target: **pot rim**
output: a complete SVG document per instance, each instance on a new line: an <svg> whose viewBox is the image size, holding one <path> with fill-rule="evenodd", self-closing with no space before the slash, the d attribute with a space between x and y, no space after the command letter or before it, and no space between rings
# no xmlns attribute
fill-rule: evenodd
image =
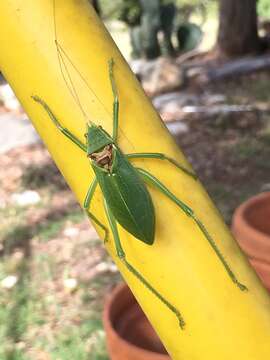
<svg viewBox="0 0 270 360"><path fill-rule="evenodd" d="M115 329L111 321L110 312L111 309L113 305L115 298L122 292L126 289L130 289L129 288L125 282L121 282L114 287L112 291L107 297L105 301L105 304L103 314L103 321L104 327L107 333L109 331L114 339L115 339L120 342L122 346L131 348L135 351L139 352L143 355L148 356L152 355L156 356L157 360L168 360L170 359L169 355L153 352L153 351L142 348L139 347L121 337Z"/></svg>
<svg viewBox="0 0 270 360"><path fill-rule="evenodd" d="M237 238L237 229L240 225L242 229L243 232L248 232L252 235L259 239L259 241L264 242L262 243L268 244L268 248L270 249L270 244L269 237L267 234L260 230L250 225L250 224L246 219L245 213L250 207L259 202L268 198L270 202L270 192L267 191L260 194L252 197L240 205L236 210L233 216L232 227Z"/></svg>

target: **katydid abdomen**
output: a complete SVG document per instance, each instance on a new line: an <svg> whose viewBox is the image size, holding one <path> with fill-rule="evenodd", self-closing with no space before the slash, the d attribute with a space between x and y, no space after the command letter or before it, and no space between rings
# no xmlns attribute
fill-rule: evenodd
<svg viewBox="0 0 270 360"><path fill-rule="evenodd" d="M91 163L103 194L110 209L118 223L130 233L142 241L150 245L154 243L155 229L155 215L154 208L151 197L144 183L136 170L129 162L119 149L114 145L112 149L112 162L111 169L108 170L93 161Z"/></svg>

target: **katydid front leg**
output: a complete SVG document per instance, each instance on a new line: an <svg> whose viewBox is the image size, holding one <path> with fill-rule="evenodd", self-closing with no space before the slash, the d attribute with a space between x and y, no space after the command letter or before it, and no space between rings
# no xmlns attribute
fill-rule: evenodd
<svg viewBox="0 0 270 360"><path fill-rule="evenodd" d="M109 74L111 85L112 90L114 99L113 102L113 136L112 134L113 141L116 145L117 143L118 132L119 108L119 103L117 91L117 88L113 72L114 61L115 60L111 59L109 61Z"/></svg>
<svg viewBox="0 0 270 360"><path fill-rule="evenodd" d="M82 150L86 153L87 149L85 145L75 136L67 129L62 126L50 108L44 100L37 96L32 96L32 99L41 105L47 113L48 115L59 130L68 138Z"/></svg>
<svg viewBox="0 0 270 360"><path fill-rule="evenodd" d="M104 242L105 244L108 240L109 231L108 229L104 224L100 222L97 218L90 210L90 206L98 183L96 177L91 184L89 188L83 205L86 213L89 218L94 221L97 225L103 229L105 233Z"/></svg>
<svg viewBox="0 0 270 360"><path fill-rule="evenodd" d="M104 200L104 207L113 236L114 241L117 255L118 257L129 271L151 292L171 311L175 314L179 322L180 327L183 329L185 325L185 322L180 312L153 287L142 275L139 271L138 271L126 260L126 256L121 243L117 227L116 221L105 199Z"/></svg>
<svg viewBox="0 0 270 360"><path fill-rule="evenodd" d="M238 280L228 264L226 260L207 230L204 225L197 217L192 209L187 205L179 199L166 187L155 177L144 169L137 168L143 179L147 182L155 187L178 206L188 216L193 219L193 220L199 228L213 249L223 265L232 281L243 291L247 290L247 287L238 281Z"/></svg>
<svg viewBox="0 0 270 360"><path fill-rule="evenodd" d="M83 144L80 140L67 129L62 126L50 108L44 100L37 96L32 96L33 100L34 100L42 106L57 128L69 139L82 150L86 153L87 151L87 146ZM83 205L86 213L89 218L94 221L97 225L103 229L105 233L104 242L106 242L108 237L108 230L106 226L99 221L93 213L89 210L91 201L93 197L97 185L97 181L96 178L95 178L90 186L85 199L84 201L84 205Z"/></svg>

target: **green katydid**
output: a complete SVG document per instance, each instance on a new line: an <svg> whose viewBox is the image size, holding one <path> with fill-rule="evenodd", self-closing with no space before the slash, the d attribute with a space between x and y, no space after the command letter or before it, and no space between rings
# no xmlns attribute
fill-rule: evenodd
<svg viewBox="0 0 270 360"><path fill-rule="evenodd" d="M105 234L104 242L108 240L109 230L90 210L91 202L98 184L100 186L103 196L105 212L115 245L117 255L129 271L170 310L175 314L178 319L181 328L184 328L185 322L183 317L179 310L166 299L159 291L155 289L145 277L128 262L119 236L117 224L119 224L137 239L148 245L153 245L155 238L155 211L153 203L145 182L156 188L167 197L189 217L200 230L220 260L232 281L243 291L248 289L239 282L211 236L201 221L190 207L178 198L163 184L153 175L144 169L134 167L131 163L131 159L146 158L167 161L186 175L193 177L195 182L197 176L173 159L161 153L142 153L124 154L118 144L118 136L119 104L117 88L113 70L114 63L112 58L109 62L109 75L113 96L113 135L109 135L102 127L92 122L87 122L86 142L84 143L80 140L61 124L46 102L38 96L31 97L43 107L58 130L62 133L84 152L90 161L95 177L89 188L84 201L84 208L89 218L101 228ZM55 43L61 71L72 96L85 114L67 68L66 61L72 65L85 83L85 80L75 67L70 58L57 39L55 26ZM64 72L69 79L65 77Z"/></svg>

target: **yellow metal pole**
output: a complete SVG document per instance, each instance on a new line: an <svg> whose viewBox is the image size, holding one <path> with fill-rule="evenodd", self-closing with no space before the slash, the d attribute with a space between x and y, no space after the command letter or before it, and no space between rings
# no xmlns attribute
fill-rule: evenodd
<svg viewBox="0 0 270 360"><path fill-rule="evenodd" d="M120 234L129 262L141 272L182 314L186 323L185 329L181 330L175 315L136 279L117 259L111 236L107 248L122 273L173 359L198 360L226 360L230 359L261 360L270 359L270 304L269 297L237 246L200 183L187 176L165 162L147 159L133 161L140 167L147 169L169 187L171 191L192 208L212 235L227 261L241 282L248 286L249 291L243 292L232 282L218 258L194 222L155 189L150 189L156 211L156 235L153 247L145 245L120 228ZM41 107L31 99L31 95L38 95L48 103L64 126L84 141L85 121L78 106L70 94L61 74L54 39L53 0L6 0L0 2L0 17L1 23L0 42L1 46L0 67L35 126L81 205L93 176L87 157L58 131ZM80 78L71 64L69 68L73 82L90 119L105 128L108 132L112 133L112 96L108 74L108 61L112 56L115 61L115 77L119 89L120 111L120 127L119 144L123 152L163 152L187 166L189 166L147 98L101 22L86 0L56 0L56 19L59 42L85 80ZM101 194L98 190L92 208L97 217L106 223Z"/></svg>

